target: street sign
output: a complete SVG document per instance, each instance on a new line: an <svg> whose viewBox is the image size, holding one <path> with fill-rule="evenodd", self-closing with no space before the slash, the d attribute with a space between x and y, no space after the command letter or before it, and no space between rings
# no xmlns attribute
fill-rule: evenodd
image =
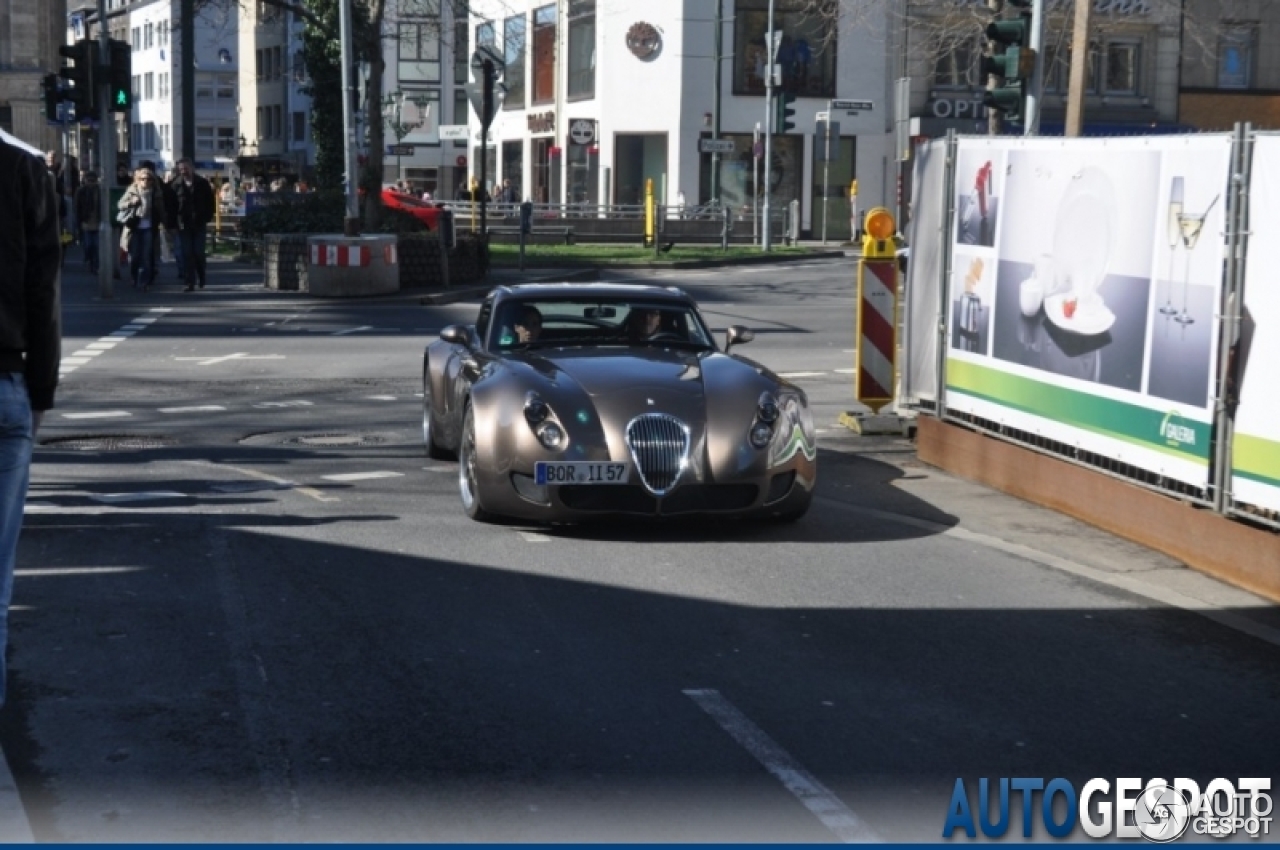
<svg viewBox="0 0 1280 850"><path fill-rule="evenodd" d="M856 112L865 111L872 111L874 106L872 101L862 100L840 99L835 99L830 101L830 111L837 111Z"/></svg>
<svg viewBox="0 0 1280 850"><path fill-rule="evenodd" d="M483 126L487 129L492 123L493 119L505 98L506 86L502 83L495 84L490 111L488 115L484 115L483 102L483 84L478 82L465 83L464 88L475 112L480 119Z"/></svg>
<svg viewBox="0 0 1280 850"><path fill-rule="evenodd" d="M488 60L493 64L496 74L501 76L505 67L505 61L501 53L493 45L482 44L477 47L471 59L471 68L478 72L482 70L484 61Z"/></svg>
<svg viewBox="0 0 1280 850"><path fill-rule="evenodd" d="M731 153L735 152L735 141L731 139L717 139L703 138L699 140L699 153Z"/></svg>
<svg viewBox="0 0 1280 850"><path fill-rule="evenodd" d="M456 141L465 141L468 136L468 125L442 125L438 128L439 134L439 138L443 141L453 140Z"/></svg>
<svg viewBox="0 0 1280 850"><path fill-rule="evenodd" d="M415 154L415 146L411 144L394 144L386 146L388 155L397 156L411 156Z"/></svg>

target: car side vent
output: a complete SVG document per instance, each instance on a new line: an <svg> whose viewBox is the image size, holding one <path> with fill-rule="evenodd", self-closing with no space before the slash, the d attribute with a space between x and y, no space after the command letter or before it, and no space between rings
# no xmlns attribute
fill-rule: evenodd
<svg viewBox="0 0 1280 850"><path fill-rule="evenodd" d="M644 487L655 496L663 496L676 486L688 465L690 442L690 429L683 422L667 414L652 413L638 416L629 423L626 430L626 442Z"/></svg>

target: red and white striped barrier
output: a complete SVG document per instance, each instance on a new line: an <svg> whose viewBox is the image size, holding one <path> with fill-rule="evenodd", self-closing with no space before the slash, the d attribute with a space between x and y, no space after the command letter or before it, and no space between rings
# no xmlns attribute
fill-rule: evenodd
<svg viewBox="0 0 1280 850"><path fill-rule="evenodd" d="M898 263L894 260L864 260L859 262L856 357L855 370L855 397L874 410L893 400L895 377L895 321Z"/></svg>
<svg viewBox="0 0 1280 850"><path fill-rule="evenodd" d="M371 253L368 246L336 243L317 243L310 246L310 264L314 266L363 267L369 266L371 261Z"/></svg>

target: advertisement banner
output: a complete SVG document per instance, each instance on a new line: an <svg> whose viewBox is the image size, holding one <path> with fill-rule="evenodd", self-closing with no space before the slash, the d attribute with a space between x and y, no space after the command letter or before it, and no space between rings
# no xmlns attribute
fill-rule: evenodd
<svg viewBox="0 0 1280 850"><path fill-rule="evenodd" d="M1274 237L1280 224L1280 136L1259 135L1254 143L1250 198L1250 238L1242 308L1237 369L1240 379L1239 404L1236 413L1233 443L1231 491L1235 501L1280 511L1280 396L1275 389L1280 386L1280 284L1274 271L1280 267L1280 241Z"/></svg>
<svg viewBox="0 0 1280 850"><path fill-rule="evenodd" d="M1232 141L1226 134L1189 137L1102 139L961 139L957 160L947 366L947 408L962 411L1196 486L1208 486L1212 405L1223 267L1225 205Z"/></svg>

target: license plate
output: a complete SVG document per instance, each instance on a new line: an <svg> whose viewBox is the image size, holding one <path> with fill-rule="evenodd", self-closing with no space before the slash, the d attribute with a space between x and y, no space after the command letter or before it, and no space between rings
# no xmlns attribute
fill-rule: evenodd
<svg viewBox="0 0 1280 850"><path fill-rule="evenodd" d="M620 462L539 462L535 463L535 482L540 485L550 484L555 485L575 484L582 485L626 484L629 479L630 465Z"/></svg>

